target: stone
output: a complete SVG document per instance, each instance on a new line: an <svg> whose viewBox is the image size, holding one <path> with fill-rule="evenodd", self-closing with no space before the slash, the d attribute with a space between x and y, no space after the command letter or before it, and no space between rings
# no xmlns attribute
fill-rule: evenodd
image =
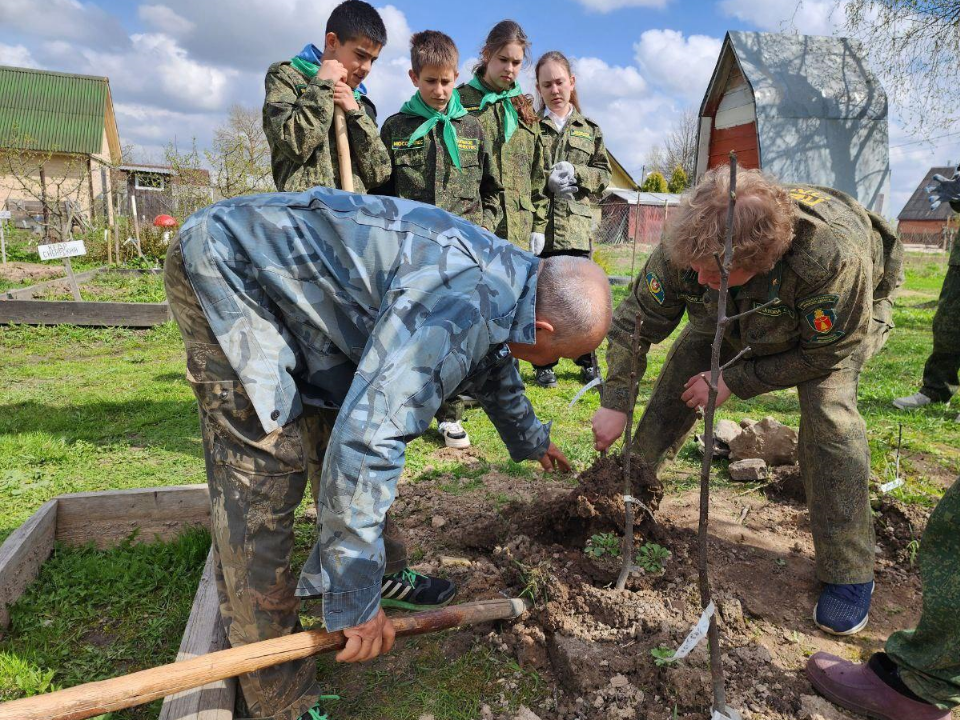
<svg viewBox="0 0 960 720"><path fill-rule="evenodd" d="M769 466L792 465L797 461L798 434L794 429L783 425L770 416L745 428L730 444L730 458L735 461L746 459L763 459Z"/></svg>
<svg viewBox="0 0 960 720"><path fill-rule="evenodd" d="M715 425L715 440L729 445L735 438L741 434L742 430L738 424L728 419L721 419Z"/></svg>
<svg viewBox="0 0 960 720"><path fill-rule="evenodd" d="M627 686L629 682L628 678L621 674L617 674L610 679L610 683L611 687L616 688L622 688Z"/></svg>
<svg viewBox="0 0 960 720"><path fill-rule="evenodd" d="M753 482L765 480L768 474L766 462L761 459L745 459L734 462L731 462L728 467L729 476L732 481L743 482Z"/></svg>
<svg viewBox="0 0 960 720"><path fill-rule="evenodd" d="M432 517L431 522L432 527L436 529L440 529L445 526L447 521L441 516L437 515Z"/></svg>
<svg viewBox="0 0 960 720"><path fill-rule="evenodd" d="M542 720L539 716L531 710L525 706L521 705L512 720Z"/></svg>
<svg viewBox="0 0 960 720"><path fill-rule="evenodd" d="M830 702L818 696L810 695L802 695L800 699L801 701L800 715L799 716L801 720L855 720L851 716L841 712Z"/></svg>
<svg viewBox="0 0 960 720"><path fill-rule="evenodd" d="M441 567L469 567L472 565L472 561L468 558L449 556L440 556L439 560Z"/></svg>

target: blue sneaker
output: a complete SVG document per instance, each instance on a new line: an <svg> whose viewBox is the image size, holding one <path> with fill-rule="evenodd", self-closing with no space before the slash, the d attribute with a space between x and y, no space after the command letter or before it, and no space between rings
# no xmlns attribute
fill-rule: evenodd
<svg viewBox="0 0 960 720"><path fill-rule="evenodd" d="M867 624L872 595L876 584L872 581L867 583L855 584L825 584L814 610L814 622L821 630L834 635L852 635L863 629Z"/></svg>

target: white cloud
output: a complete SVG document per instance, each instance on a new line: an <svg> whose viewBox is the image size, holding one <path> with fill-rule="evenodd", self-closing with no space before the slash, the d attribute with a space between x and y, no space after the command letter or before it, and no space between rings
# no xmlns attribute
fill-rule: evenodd
<svg viewBox="0 0 960 720"><path fill-rule="evenodd" d="M114 16L91 3L83 3L76 0L1 0L0 5L0 28L15 31L20 34L32 35L37 37L79 42L111 48L118 48L128 44L128 38L119 21Z"/></svg>
<svg viewBox="0 0 960 720"><path fill-rule="evenodd" d="M141 5L138 9L139 18L160 32L176 37L182 36L191 32L195 26L192 22L181 16L166 5Z"/></svg>
<svg viewBox="0 0 960 720"><path fill-rule="evenodd" d="M573 72L577 79L578 94L582 96L613 97L628 97L641 95L647 90L648 84L635 66L612 66L601 59L593 57L584 57L571 60Z"/></svg>
<svg viewBox="0 0 960 720"><path fill-rule="evenodd" d="M638 42L634 44L635 58L649 83L664 89L669 93L681 96L690 101L702 99L720 52L722 41L717 38L701 35L692 35L687 38L679 31L669 29L661 30L645 30Z"/></svg>
<svg viewBox="0 0 960 720"><path fill-rule="evenodd" d="M666 6L670 0L576 0L580 5L589 10L602 13L607 13L624 8L635 7L641 7L662 8Z"/></svg>
<svg viewBox="0 0 960 720"><path fill-rule="evenodd" d="M28 68L41 68L40 64L34 59L29 49L22 45L7 45L0 42L0 65Z"/></svg>
<svg viewBox="0 0 960 720"><path fill-rule="evenodd" d="M793 31L809 35L832 35L841 28L844 20L843 6L847 3L834 0L806 0L798 7L798 0L721 0L719 7L724 14L751 24L762 30L773 32L789 32Z"/></svg>
<svg viewBox="0 0 960 720"><path fill-rule="evenodd" d="M115 96L145 103L155 103L172 110L226 110L232 98L231 80L240 74L236 70L205 65L192 60L176 41L165 35L157 33L130 35L131 49L127 52L104 51L63 42L46 43L43 48L51 66L68 68L75 72L109 77Z"/></svg>

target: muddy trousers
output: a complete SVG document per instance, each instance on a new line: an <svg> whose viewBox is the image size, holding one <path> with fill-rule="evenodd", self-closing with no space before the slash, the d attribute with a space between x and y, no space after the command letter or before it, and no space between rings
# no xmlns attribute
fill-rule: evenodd
<svg viewBox="0 0 960 720"><path fill-rule="evenodd" d="M944 281L932 325L933 339L933 350L926 362L923 373L922 393L936 402L949 402L958 389L958 372L960 372L960 265L950 265Z"/></svg>
<svg viewBox="0 0 960 720"><path fill-rule="evenodd" d="M179 243L173 244L168 254L165 270L165 285L169 305L186 344L187 377L198 400L203 447L211 504L211 530L220 613L227 638L233 647L299 632L299 600L295 595L297 579L291 567L295 512L307 490L308 468L319 471L330 430L320 415L311 415L265 434L244 387L217 342L184 272ZM320 696L315 659L309 657L240 676L239 683L251 717L297 720ZM384 531L388 560L398 571L407 565L402 541L392 537L392 532Z"/></svg>
<svg viewBox="0 0 960 720"><path fill-rule="evenodd" d="M960 477L945 494L931 516L922 538L918 555L922 584L922 613L916 629L895 633L888 639L885 650L900 667L901 676L906 685L921 698L945 710L960 705L960 595Z"/></svg>
<svg viewBox="0 0 960 720"><path fill-rule="evenodd" d="M857 409L858 370L840 370L820 379L798 385L801 413L798 451L801 476L805 487L816 553L817 576L823 583L862 583L872 581L874 564L874 528L869 503L870 456L864 423ZM709 369L713 336L695 333L688 325L672 346L635 433L635 450L643 460L657 468L676 454L696 422L695 411L687 407L680 398L689 377ZM724 348L723 361L736 354L730 346Z"/></svg>

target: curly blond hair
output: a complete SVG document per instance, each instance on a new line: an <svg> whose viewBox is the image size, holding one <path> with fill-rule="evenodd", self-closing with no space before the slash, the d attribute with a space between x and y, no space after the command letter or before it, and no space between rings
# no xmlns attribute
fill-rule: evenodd
<svg viewBox="0 0 960 720"><path fill-rule="evenodd" d="M788 250L794 238L794 206L786 190L774 179L758 170L740 170L737 177L736 202L733 231L734 267L758 273L768 272ZM698 183L681 196L679 208L670 214L664 240L665 250L672 264L679 268L689 268L694 264L723 252L729 197L729 166L725 165L707 171Z"/></svg>

